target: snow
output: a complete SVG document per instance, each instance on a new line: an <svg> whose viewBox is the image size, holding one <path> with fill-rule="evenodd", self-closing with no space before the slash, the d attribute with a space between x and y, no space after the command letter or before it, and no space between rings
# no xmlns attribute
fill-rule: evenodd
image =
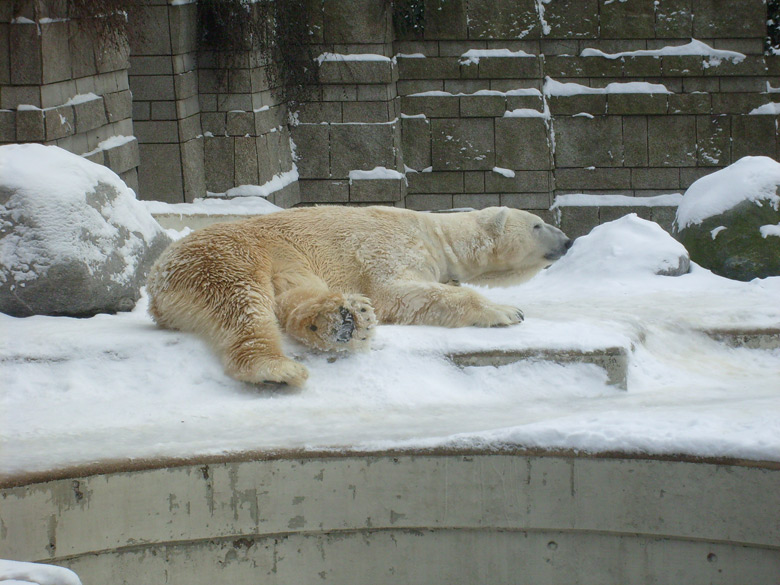
<svg viewBox="0 0 780 585"><path fill-rule="evenodd" d="M504 48L500 49L471 49L462 54L459 63L466 66L479 63L481 58L497 57L506 58L523 58L532 57L536 56L521 50L514 51Z"/></svg>
<svg viewBox="0 0 780 585"><path fill-rule="evenodd" d="M770 236L780 237L780 224L773 225L772 224L768 225L760 226L759 230L763 238L766 238Z"/></svg>
<svg viewBox="0 0 780 585"><path fill-rule="evenodd" d="M349 182L351 185L353 181L358 180L396 179L405 179L404 175L398 171L393 169L388 169L385 167L380 166L369 170L353 170L349 171Z"/></svg>
<svg viewBox="0 0 780 585"><path fill-rule="evenodd" d="M515 171L509 169L498 167L493 167L492 171L505 177L510 178L514 178L516 175Z"/></svg>
<svg viewBox="0 0 780 585"><path fill-rule="evenodd" d="M39 317L20 319L0 315L0 446L0 477L111 460L227 454L250 450L364 450L428 447L529 447L780 460L780 350L732 349L700 332L712 328L780 326L780 277L744 283L726 280L698 267L682 277L656 276L655 271L674 262L681 246L654 224L630 216L600 227L578 240L563 259L520 287L479 290L496 302L516 304L526 312L524 324L495 329L379 326L371 351L351 355L318 353L286 340L286 351L310 368L311 377L303 390L255 387L227 379L217 358L206 343L187 333L157 329L146 312L144 298L131 313L82 319ZM608 385L605 372L594 365L526 361L500 367L456 367L446 355L477 350L517 350L537 348L590 350L618 346L631 353L627 392Z"/></svg>
<svg viewBox="0 0 780 585"><path fill-rule="evenodd" d="M777 193L780 182L780 164L769 157L759 156L747 156L727 167L697 180L686 191L677 211L676 224L680 230L690 225L699 224L707 218L718 215L745 201L766 202L777 209L780 204L780 197Z"/></svg>
<svg viewBox="0 0 780 585"><path fill-rule="evenodd" d="M587 94L633 94L637 93L658 94L667 94L672 93L662 84L658 84L646 82L613 82L608 84L603 88L595 88L571 82L565 83L557 81L547 76L544 85L544 95L549 96L569 96Z"/></svg>
<svg viewBox="0 0 780 585"><path fill-rule="evenodd" d="M373 61L392 62L391 58L382 55L365 53L353 54L345 54L326 52L320 55L314 60L321 64L326 61Z"/></svg>
<svg viewBox="0 0 780 585"><path fill-rule="evenodd" d="M734 51L716 49L699 40L692 39L690 43L678 46L667 46L660 49L648 50L639 50L614 53L606 53L600 50L591 48L587 48L582 51L580 56L585 57L600 57L610 59L619 59L627 57L648 56L654 57L692 55L696 56L709 57L709 64L713 66L718 65L723 59L727 59L737 64L746 58L744 54Z"/></svg>
<svg viewBox="0 0 780 585"><path fill-rule="evenodd" d="M36 218L38 225L24 225L0 239L0 281L4 281L10 273L18 283L47 274L49 267L67 260L77 260L92 268L101 266L125 231L129 232L122 253L126 266L125 275L130 276L137 260L135 254L158 234L159 226L137 201L134 194L113 171L55 146L45 146L38 144L0 145L0 184L15 193L0 206L0 215L15 220L22 218ZM87 205L87 197L100 182L113 186L119 194L112 203ZM91 235L89 242L81 236L85 230Z"/></svg>
<svg viewBox="0 0 780 585"><path fill-rule="evenodd" d="M7 585L14 583L19 583L43 585L81 585L81 581L75 573L69 569L57 566L37 563L13 561L0 559L0 583Z"/></svg>
<svg viewBox="0 0 780 585"><path fill-rule="evenodd" d="M755 108L748 113L748 115L767 115L780 116L780 103L771 102Z"/></svg>
<svg viewBox="0 0 780 585"><path fill-rule="evenodd" d="M196 199L191 203L178 203L174 204L155 201L146 201L142 202L148 211L154 215L174 214L183 216L194 215L261 215L282 210L263 197L249 196L242 196L234 199L207 198Z"/></svg>
<svg viewBox="0 0 780 585"><path fill-rule="evenodd" d="M576 194L560 195L556 196L552 209L563 207L576 206L580 207L585 206L614 206L641 207L678 206L682 199L682 194L676 193L674 194L668 194L644 197L637 197L622 195L604 195Z"/></svg>

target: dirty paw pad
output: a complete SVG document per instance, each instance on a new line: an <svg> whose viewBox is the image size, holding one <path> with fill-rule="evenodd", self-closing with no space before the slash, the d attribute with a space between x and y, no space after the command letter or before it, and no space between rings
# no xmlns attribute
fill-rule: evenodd
<svg viewBox="0 0 780 585"><path fill-rule="evenodd" d="M339 312L342 320L341 324L337 326L333 332L334 337L337 342L344 343L349 342L352 338L355 327L355 319L351 312L344 307L339 307Z"/></svg>

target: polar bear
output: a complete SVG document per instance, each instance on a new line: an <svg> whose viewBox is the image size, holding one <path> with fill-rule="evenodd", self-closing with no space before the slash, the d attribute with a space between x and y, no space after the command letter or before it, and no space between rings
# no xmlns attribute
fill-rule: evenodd
<svg viewBox="0 0 780 585"><path fill-rule="evenodd" d="M471 288L457 286L462 282L494 286L523 282L562 256L572 244L563 232L528 212L503 207L456 213L436 214L389 207L349 207L323 206L291 209L236 222L216 224L196 231L171 245L157 260L148 276L149 310L157 325L196 333L206 338L220 355L227 373L238 380L254 383L273 382L301 386L309 375L304 366L282 354L282 330L305 345L322 350L357 350L367 348L376 323L491 327L518 324L524 316L517 307L493 303Z"/></svg>

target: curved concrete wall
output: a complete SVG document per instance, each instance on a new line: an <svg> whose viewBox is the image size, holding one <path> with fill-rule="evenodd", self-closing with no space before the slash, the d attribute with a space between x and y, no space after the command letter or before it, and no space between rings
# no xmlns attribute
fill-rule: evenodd
<svg viewBox="0 0 780 585"><path fill-rule="evenodd" d="M780 570L780 466L516 454L422 455L349 455L345 456L225 462L61 479L2 489L0 504L0 558L52 562L76 570L85 584L342 583L621 583L779 583Z"/></svg>

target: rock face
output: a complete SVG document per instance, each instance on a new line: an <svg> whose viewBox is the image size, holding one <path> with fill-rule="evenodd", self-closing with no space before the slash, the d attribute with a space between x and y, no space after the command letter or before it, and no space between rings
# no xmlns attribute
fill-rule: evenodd
<svg viewBox="0 0 780 585"><path fill-rule="evenodd" d="M693 261L721 276L742 281L780 275L780 238L778 226L780 222L780 164L766 157L744 157L729 167L697 181L688 189L678 209L674 232L675 236L688 250Z"/></svg>
<svg viewBox="0 0 780 585"><path fill-rule="evenodd" d="M40 314L51 315L90 316L102 312L128 311L134 307L152 262L169 243L170 239L128 188L111 170L55 147L29 144L0 146L0 311L18 317Z"/></svg>

